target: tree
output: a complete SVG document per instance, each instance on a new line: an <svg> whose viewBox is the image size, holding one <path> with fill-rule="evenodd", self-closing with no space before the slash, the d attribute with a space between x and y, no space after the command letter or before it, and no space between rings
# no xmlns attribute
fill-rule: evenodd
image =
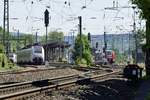
<svg viewBox="0 0 150 100"><path fill-rule="evenodd" d="M51 31L53 32L48 33L48 40L59 40L63 41L64 40L64 36L63 32ZM42 41L46 41L46 36L44 35L41 40Z"/></svg>
<svg viewBox="0 0 150 100"><path fill-rule="evenodd" d="M137 33L137 46L139 47L141 42L143 42L146 37L146 31L144 30L138 30Z"/></svg>
<svg viewBox="0 0 150 100"><path fill-rule="evenodd" d="M84 63L88 65L92 64L92 56L90 50L90 43L87 37L83 34L82 35L82 61L84 62L80 62L80 58L79 60L80 56L79 50L80 52L79 48L80 50L80 35L78 34L75 41L75 44L73 52L73 60L74 60L76 64L83 63Z"/></svg>
<svg viewBox="0 0 150 100"><path fill-rule="evenodd" d="M150 8L150 0L130 0L135 4L136 4L141 11L141 15L145 20L146 18L146 43L145 47L146 51L146 62L145 60L146 68L146 75L150 75L150 12L149 14Z"/></svg>

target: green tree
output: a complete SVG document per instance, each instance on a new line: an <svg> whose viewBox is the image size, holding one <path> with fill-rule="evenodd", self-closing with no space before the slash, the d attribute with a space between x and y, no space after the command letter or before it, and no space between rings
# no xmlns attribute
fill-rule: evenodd
<svg viewBox="0 0 150 100"><path fill-rule="evenodd" d="M145 47L146 53L146 63L145 61L146 67L146 75L150 75L150 12L149 14L150 8L150 0L130 0L135 4L136 4L141 11L141 15L145 20L146 18L146 43Z"/></svg>
<svg viewBox="0 0 150 100"><path fill-rule="evenodd" d="M73 59L77 65L78 64L83 63L88 65L92 64L92 56L90 50L90 43L87 37L83 34L82 35L82 61L81 63L79 57L80 59L80 51L79 53L80 49L80 35L78 34L75 41L75 44L73 52Z"/></svg>
<svg viewBox="0 0 150 100"><path fill-rule="evenodd" d="M62 42L64 40L64 36L63 32L51 31L53 32L48 33L48 40L60 40L61 38ZM44 35L41 40L42 41L46 41L46 36Z"/></svg>
<svg viewBox="0 0 150 100"><path fill-rule="evenodd" d="M138 30L137 33L137 46L138 48L141 47L141 44L139 43L143 42L146 37L146 31L142 30ZM145 52L145 51L144 50L144 52Z"/></svg>

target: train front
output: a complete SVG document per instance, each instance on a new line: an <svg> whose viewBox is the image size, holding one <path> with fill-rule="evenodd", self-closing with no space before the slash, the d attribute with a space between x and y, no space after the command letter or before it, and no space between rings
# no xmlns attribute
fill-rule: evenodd
<svg viewBox="0 0 150 100"><path fill-rule="evenodd" d="M35 46L31 47L33 48L32 60L34 64L43 64L44 60L44 50L42 46Z"/></svg>
<svg viewBox="0 0 150 100"><path fill-rule="evenodd" d="M107 59L109 63L114 63L115 61L115 54L113 50L107 50L106 53L106 59Z"/></svg>

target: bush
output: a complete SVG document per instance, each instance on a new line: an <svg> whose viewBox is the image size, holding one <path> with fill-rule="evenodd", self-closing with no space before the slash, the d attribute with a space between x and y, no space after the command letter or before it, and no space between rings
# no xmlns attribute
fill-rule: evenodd
<svg viewBox="0 0 150 100"><path fill-rule="evenodd" d="M75 62L75 64L80 64L89 65L93 63L92 60L92 56L90 50L90 43L87 38L83 33L82 36L82 61L80 61L79 57L80 59L79 47L80 49L80 36L78 33L76 40L75 39L75 44L73 52L73 56L72 57Z"/></svg>
<svg viewBox="0 0 150 100"><path fill-rule="evenodd" d="M82 60L80 61L79 57L76 61L75 59L75 64L81 66L85 66L83 67L87 66L87 62L86 59L82 58L84 59L80 59Z"/></svg>
<svg viewBox="0 0 150 100"><path fill-rule="evenodd" d="M6 55L2 53L0 53L0 70L4 70L9 69L8 61Z"/></svg>
<svg viewBox="0 0 150 100"><path fill-rule="evenodd" d="M0 45L0 53L4 53L5 52L5 48L1 43Z"/></svg>
<svg viewBox="0 0 150 100"><path fill-rule="evenodd" d="M150 94L149 92L145 100L150 100Z"/></svg>

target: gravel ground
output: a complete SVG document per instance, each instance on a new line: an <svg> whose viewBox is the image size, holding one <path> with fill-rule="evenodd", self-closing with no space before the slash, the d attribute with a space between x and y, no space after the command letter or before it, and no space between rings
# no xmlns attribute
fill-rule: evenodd
<svg viewBox="0 0 150 100"><path fill-rule="evenodd" d="M19 74L12 74L4 75L0 75L0 84L15 83L20 82L31 81L43 79L50 78L65 76L65 75L80 74L84 72L82 71L81 71L69 68L63 68L65 69L50 70L44 71L34 72L30 72Z"/></svg>
<svg viewBox="0 0 150 100"><path fill-rule="evenodd" d="M21 82L32 81L44 79L49 78L61 77L69 75L80 74L85 73L83 72L88 72L88 70L86 71L82 69L77 69L66 67L67 68L52 70L39 71L35 72L29 72L17 74L8 74L0 75L0 85L10 84L15 83ZM103 74L107 72L108 74L108 72L112 72L112 70L107 69L105 70L101 70L100 73L97 74ZM30 68L29 68L25 70L30 70Z"/></svg>
<svg viewBox="0 0 150 100"><path fill-rule="evenodd" d="M47 93L44 95L37 96L31 99L30 97L30 100L132 100L134 96L135 92L139 86L139 85L128 84L130 83L124 78L122 78L122 75L117 75L119 76L114 76L111 78L106 80L100 81L91 82L88 84L81 84L59 90Z"/></svg>

